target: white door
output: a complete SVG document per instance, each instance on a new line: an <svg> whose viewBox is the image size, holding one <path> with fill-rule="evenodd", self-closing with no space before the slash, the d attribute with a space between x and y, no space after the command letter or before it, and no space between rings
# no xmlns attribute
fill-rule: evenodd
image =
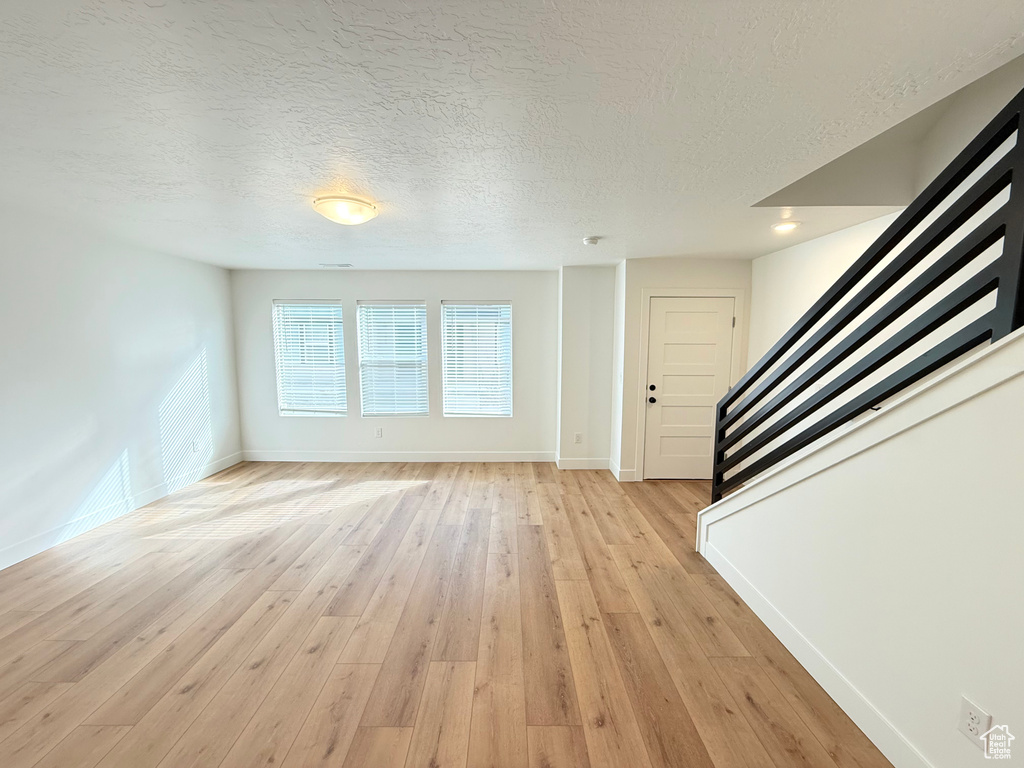
<svg viewBox="0 0 1024 768"><path fill-rule="evenodd" d="M715 406L729 389L734 310L734 298L655 298L650 301L648 371L644 395L647 401L644 470L644 478L695 479L712 479L712 470Z"/></svg>

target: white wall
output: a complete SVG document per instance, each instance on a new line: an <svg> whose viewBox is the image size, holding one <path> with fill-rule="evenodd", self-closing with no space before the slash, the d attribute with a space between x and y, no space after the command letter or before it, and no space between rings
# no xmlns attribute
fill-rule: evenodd
<svg viewBox="0 0 1024 768"><path fill-rule="evenodd" d="M559 467L565 469L608 468L611 437L612 369L614 312L615 266L577 266L562 268L560 272L559 329L559 405L557 458ZM581 444L574 443L574 435L581 432Z"/></svg>
<svg viewBox="0 0 1024 768"><path fill-rule="evenodd" d="M622 445L622 424L625 338L626 284L626 262L622 261L616 266L614 282L613 311L612 383L611 412L611 437L609 467L617 479L622 477L620 464Z"/></svg>
<svg viewBox="0 0 1024 768"><path fill-rule="evenodd" d="M917 190L923 190L966 146L1024 86L1024 56L1020 56L953 95L942 117L923 139L919 151L917 174L915 185Z"/></svg>
<svg viewBox="0 0 1024 768"><path fill-rule="evenodd" d="M5 207L0 215L0 324L4 329L0 383L0 569L32 555L239 460L240 452L228 273L218 268L139 250L74 227Z"/></svg>
<svg viewBox="0 0 1024 768"><path fill-rule="evenodd" d="M742 375L747 346L746 333L749 304L751 265L747 260L659 258L629 260L625 262L622 284L622 342L620 379L618 349L615 350L615 376L613 396L621 409L617 427L613 427L613 445L612 468L621 481L642 480L642 433L645 401L646 361L643 357L641 339L647 319L644 315L643 292L658 289L685 291L689 289L726 289L737 293L737 326L734 341L739 363L733 371L733 381ZM620 286L618 273L616 287Z"/></svg>
<svg viewBox="0 0 1024 768"><path fill-rule="evenodd" d="M749 333L748 369L754 365L864 252L899 214L891 214L757 258L752 263Z"/></svg>
<svg viewBox="0 0 1024 768"><path fill-rule="evenodd" d="M873 416L804 453L803 457L752 483L700 514L701 550L897 767L965 768L986 765L981 752L956 730L961 695L966 695L1021 738L1024 727L1024 662L1020 651L1024 628L1024 578L1021 456L1024 445L1024 335L1020 331Z"/></svg>
<svg viewBox="0 0 1024 768"><path fill-rule="evenodd" d="M383 460L553 460L556 442L558 272L239 271L232 272L243 449L246 458L258 460L362 461ZM511 300L513 311L513 418L448 418L442 417L440 379L440 304L441 300ZM309 299L335 298L343 301L349 412L345 417L284 417L278 414L271 313L273 299ZM430 416L402 418L361 418L355 317L357 300L426 300L428 324ZM383 438L374 438L375 427L383 427Z"/></svg>

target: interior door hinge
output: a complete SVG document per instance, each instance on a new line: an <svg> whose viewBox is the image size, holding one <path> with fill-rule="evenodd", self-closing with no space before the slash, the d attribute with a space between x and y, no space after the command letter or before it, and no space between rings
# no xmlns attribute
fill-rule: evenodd
<svg viewBox="0 0 1024 768"><path fill-rule="evenodd" d="M732 327L735 328L736 326L736 319L735 315L732 319Z"/></svg>

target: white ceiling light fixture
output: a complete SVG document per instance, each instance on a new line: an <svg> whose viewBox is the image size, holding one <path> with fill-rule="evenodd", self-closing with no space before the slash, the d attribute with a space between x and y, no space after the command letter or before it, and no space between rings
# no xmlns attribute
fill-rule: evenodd
<svg viewBox="0 0 1024 768"><path fill-rule="evenodd" d="M599 243L600 237L596 236L588 236L583 239L583 243L586 245L595 245Z"/></svg>
<svg viewBox="0 0 1024 768"><path fill-rule="evenodd" d="M776 223L771 225L771 229L777 233L785 234L793 231L799 227L800 222L790 220Z"/></svg>
<svg viewBox="0 0 1024 768"><path fill-rule="evenodd" d="M328 219L339 224L350 225L357 225L365 222L377 216L378 212L377 206L368 201L353 197L345 196L324 196L314 199L312 208Z"/></svg>

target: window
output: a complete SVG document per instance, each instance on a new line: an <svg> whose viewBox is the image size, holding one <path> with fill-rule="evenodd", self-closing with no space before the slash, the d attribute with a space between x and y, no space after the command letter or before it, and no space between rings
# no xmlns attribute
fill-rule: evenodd
<svg viewBox="0 0 1024 768"><path fill-rule="evenodd" d="M281 415L345 415L347 407L342 307L339 302L327 301L290 302L274 301L273 322L279 410Z"/></svg>
<svg viewBox="0 0 1024 768"><path fill-rule="evenodd" d="M443 410L445 416L512 416L512 352L511 307L510 303L476 304L445 301L442 305Z"/></svg>
<svg viewBox="0 0 1024 768"><path fill-rule="evenodd" d="M426 308L423 303L397 303L359 302L358 309L359 364L363 416L428 415Z"/></svg>

